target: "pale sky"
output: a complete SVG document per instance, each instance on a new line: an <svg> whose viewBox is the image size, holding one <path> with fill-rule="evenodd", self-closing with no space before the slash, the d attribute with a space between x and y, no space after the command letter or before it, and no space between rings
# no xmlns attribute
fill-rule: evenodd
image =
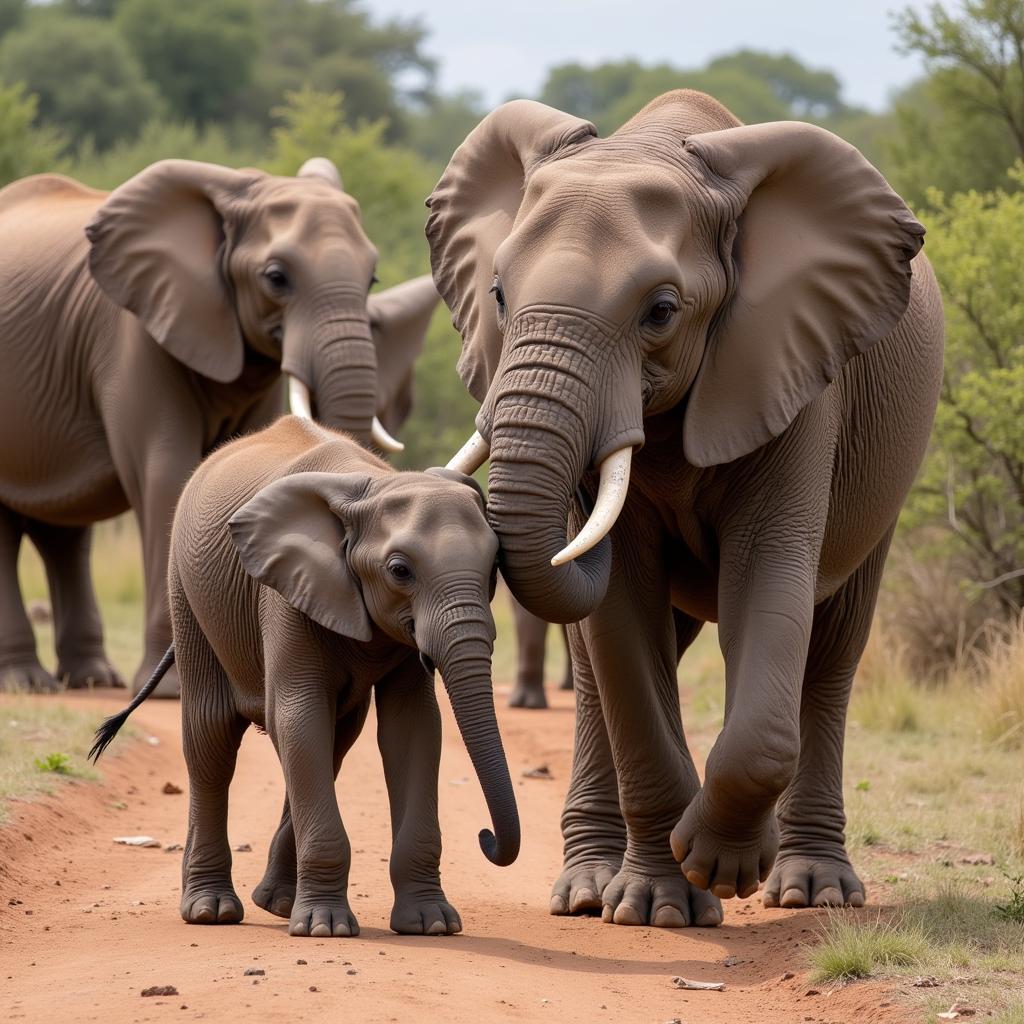
<svg viewBox="0 0 1024 1024"><path fill-rule="evenodd" d="M511 96L536 94L550 66L572 61L589 64L634 57L644 63L669 63L686 68L701 66L711 57L743 47L792 53L809 66L833 69L843 84L845 101L880 109L891 90L906 84L922 71L917 60L896 54L890 14L906 5L907 0L627 0L366 0L366 6L377 17L418 15L431 32L425 50L440 61L440 85L445 92L470 86L481 91L490 106Z"/></svg>

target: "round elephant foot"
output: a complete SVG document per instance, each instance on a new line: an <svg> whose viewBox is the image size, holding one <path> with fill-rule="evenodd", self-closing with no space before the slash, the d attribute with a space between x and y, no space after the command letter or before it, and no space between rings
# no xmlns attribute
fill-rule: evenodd
<svg viewBox="0 0 1024 1024"><path fill-rule="evenodd" d="M604 890L602 898L602 920L607 923L630 926L646 925L670 928L694 926L699 927L714 927L720 925L723 919L721 903L715 896L692 885L676 871L665 871L664 867L653 869L625 865Z"/></svg>
<svg viewBox="0 0 1024 1024"><path fill-rule="evenodd" d="M457 934L463 930L460 916L455 908L448 903L442 891L438 889L435 893L396 893L395 901L390 918L390 929L400 934L445 935Z"/></svg>
<svg viewBox="0 0 1024 1024"><path fill-rule="evenodd" d="M171 665L164 675L150 699L178 699L180 695L180 681L176 665ZM146 659L135 674L132 686L133 695L138 693L147 683L160 660L160 657Z"/></svg>
<svg viewBox="0 0 1024 1024"><path fill-rule="evenodd" d="M546 709L548 705L543 686L525 686L521 684L517 684L509 698L509 706L517 708Z"/></svg>
<svg viewBox="0 0 1024 1024"><path fill-rule="evenodd" d="M602 910L602 894L619 870L620 859L616 857L605 859L582 860L566 866L552 888L549 911L553 915L600 914Z"/></svg>
<svg viewBox="0 0 1024 1024"><path fill-rule="evenodd" d="M770 808L764 819L744 834L738 834L734 823L722 820L704 807L703 793L692 800L670 837L673 855L680 863L683 876L698 889L705 889L722 899L751 896L758 890L759 881L767 878L778 851L778 830L774 811Z"/></svg>
<svg viewBox="0 0 1024 1024"><path fill-rule="evenodd" d="M53 693L60 689L58 680L43 668L35 658L0 663L0 692L19 693Z"/></svg>
<svg viewBox="0 0 1024 1024"><path fill-rule="evenodd" d="M288 879L272 876L269 872L252 892L251 896L254 903L268 912L276 916L287 919L291 918L296 892L296 882L294 874Z"/></svg>
<svg viewBox="0 0 1024 1024"><path fill-rule="evenodd" d="M181 901L181 916L188 924L236 924L242 922L244 910L240 900L229 883L223 886L205 886L194 889L186 889Z"/></svg>
<svg viewBox="0 0 1024 1024"><path fill-rule="evenodd" d="M101 688L126 688L126 683L105 655L101 655L61 657L56 673L57 678L70 689Z"/></svg>
<svg viewBox="0 0 1024 1024"><path fill-rule="evenodd" d="M866 899L865 888L849 861L842 847L832 853L815 856L781 852L765 885L762 899L765 908L797 908L831 906L863 907Z"/></svg>
<svg viewBox="0 0 1024 1024"><path fill-rule="evenodd" d="M346 899L338 898L331 900L322 898L315 900L300 900L293 908L289 926L289 934L293 936L318 938L335 937L353 937L359 935L359 925Z"/></svg>

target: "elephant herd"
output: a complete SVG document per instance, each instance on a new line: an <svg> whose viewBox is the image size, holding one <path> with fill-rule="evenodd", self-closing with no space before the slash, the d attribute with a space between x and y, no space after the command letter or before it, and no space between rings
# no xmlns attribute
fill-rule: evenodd
<svg viewBox="0 0 1024 1024"><path fill-rule="evenodd" d="M431 676L439 669L493 820L480 843L492 863L509 864L519 852L519 819L490 694L494 585L499 568L515 600L525 664L512 703L541 707L544 623L565 623L577 706L573 770L562 818L565 860L550 897L552 914L598 913L616 925L718 925L724 899L761 892L766 907L862 905L866 894L845 850L842 768L846 709L894 526L927 444L942 375L943 315L936 281L921 248L925 229L859 151L818 126L793 121L744 126L709 95L681 89L658 97L606 139L589 122L532 101L510 101L489 114L456 150L427 203L431 276L371 294L377 255L332 164L314 159L293 179L170 159L154 165L108 195L52 174L21 180L0 191L0 331L0 673L16 686L46 688L15 576L21 536L31 537L46 564L55 614L58 673L72 685L119 682L106 656L88 569L90 524L132 507L141 526L146 580L146 647L131 706L99 730L97 753L154 688L181 689L190 804L181 911L187 922L240 921L226 838L227 793L241 736L251 722L268 730L282 761L288 797L256 903L290 920L291 935L352 935L359 929L346 900L349 849L332 781L374 701L393 823L394 930L451 934L462 927L438 879L437 770L441 729ZM412 366L439 292L463 341L456 371L479 406L475 433L443 469L397 473L367 448L389 451L411 404ZM726 671L725 719L700 779L686 743L677 690L678 662L707 622L716 623ZM471 477L488 460L486 497ZM285 377L293 416L284 418Z"/></svg>

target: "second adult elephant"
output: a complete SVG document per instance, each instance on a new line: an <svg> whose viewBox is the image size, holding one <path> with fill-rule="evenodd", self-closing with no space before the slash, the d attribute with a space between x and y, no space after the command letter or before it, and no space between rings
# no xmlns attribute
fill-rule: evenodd
<svg viewBox="0 0 1024 1024"><path fill-rule="evenodd" d="M71 686L117 684L118 676L106 655L89 569L90 524L133 508L142 536L146 589L145 655L135 681L145 682L170 640L165 581L170 517L183 484L203 455L232 436L272 421L283 408L282 370L293 379L293 397L325 423L387 448L395 444L378 421L377 348L389 345L388 335L424 329L437 298L428 280L368 299L378 253L362 229L357 201L342 191L336 169L320 159L294 179L177 159L154 164L108 195L54 174L15 181L0 194L0 685L46 689L55 681L40 665L18 588L16 562L22 536L31 537L45 561L56 619L57 671ZM387 306L384 318L375 318L375 304ZM168 677L167 690L176 693L176 676Z"/></svg>
<svg viewBox="0 0 1024 1024"><path fill-rule="evenodd" d="M516 635L516 678L509 700L509 706L544 710L548 705L545 690L545 666L547 659L548 635L551 624L528 611L509 593ZM569 691L573 689L572 659L565 627L556 624L555 628L565 645L565 668L558 689Z"/></svg>
<svg viewBox="0 0 1024 1024"><path fill-rule="evenodd" d="M451 465L468 473L489 454L489 512L502 546L502 573L518 600L540 617L571 622L578 713L573 775L563 817L565 864L550 901L555 914L600 907L606 920L621 924L717 924L721 898L753 893L764 878L766 905L861 904L866 895L845 851L842 768L845 713L853 676L865 643L891 532L926 447L941 380L943 320L937 284L921 249L923 229L881 176L854 148L819 127L792 122L744 126L709 96L682 89L656 99L606 140L587 122L536 103L516 100L490 114L458 149L430 200L428 231L436 280L463 337L462 376L481 406L475 436ZM707 621L717 621L726 670L725 723L707 761L703 787L685 745L675 676L680 657Z"/></svg>

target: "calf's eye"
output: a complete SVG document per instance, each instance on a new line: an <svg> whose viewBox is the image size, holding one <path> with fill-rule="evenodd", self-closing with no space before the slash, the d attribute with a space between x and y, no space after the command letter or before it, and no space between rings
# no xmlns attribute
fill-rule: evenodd
<svg viewBox="0 0 1024 1024"><path fill-rule="evenodd" d="M413 577L413 573L411 568L402 558L391 558L387 564L387 570L390 576L396 581L402 583L409 582Z"/></svg>
<svg viewBox="0 0 1024 1024"><path fill-rule="evenodd" d="M677 311L677 307L674 303L667 300L660 300L651 307L647 317L647 322L655 326L664 326L669 323Z"/></svg>

